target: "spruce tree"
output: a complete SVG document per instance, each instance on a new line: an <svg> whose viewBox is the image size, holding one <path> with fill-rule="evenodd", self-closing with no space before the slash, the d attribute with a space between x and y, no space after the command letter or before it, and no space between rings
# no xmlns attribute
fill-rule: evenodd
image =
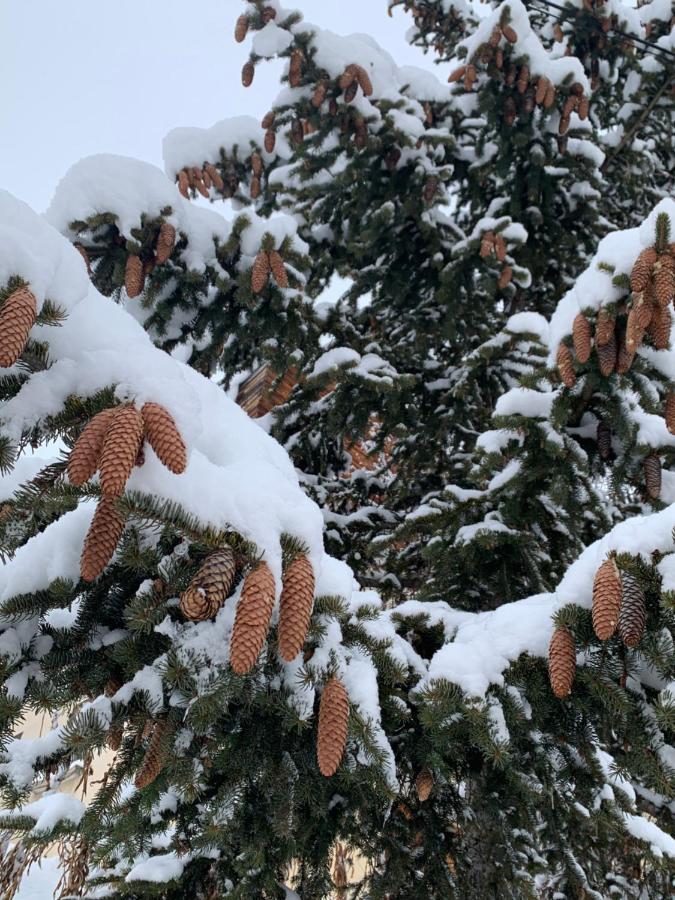
<svg viewBox="0 0 675 900"><path fill-rule="evenodd" d="M254 88L256 67L277 54L287 60L282 92L261 123L242 118L166 136L166 174L132 160L98 156L77 164L60 185L46 220L76 246L83 261L42 221L7 197L0 285L16 355L3 379L4 465L12 467L15 449L61 437L67 452L38 474L20 458L3 506L3 741L0 775L10 812L0 822L23 843L8 859L6 885L49 841L61 840L67 875L64 896L283 897L289 879L304 898L325 896L344 879L333 866L337 846L347 846L369 864L353 896L453 897L668 896L673 886L673 526L667 469L673 424L669 306L671 299L673 202L654 203L672 189L672 120L670 28L660 8L551 7L509 0L478 19L469 6L421 0L413 5L413 41L437 54L449 87L425 70L398 67L369 37L329 35L276 3L255 1L238 18L235 37L252 43L241 80ZM356 588L350 570L322 552L320 510L302 495L285 455L223 397L262 365L296 388L262 423L286 444L304 488L322 509L327 547L381 594ZM69 763L106 747L116 750L113 764L88 807L51 792L34 804L27 795L34 778L56 784ZM65 722L35 743L10 736L26 710L61 712ZM319 298L335 274L351 280L344 297L329 308ZM191 202L198 197L232 201L234 221ZM626 53L626 32L646 36L649 24L654 49ZM38 324L17 300L34 295ZM99 527L79 556L96 507ZM25 252L40 245L44 263Z"/></svg>

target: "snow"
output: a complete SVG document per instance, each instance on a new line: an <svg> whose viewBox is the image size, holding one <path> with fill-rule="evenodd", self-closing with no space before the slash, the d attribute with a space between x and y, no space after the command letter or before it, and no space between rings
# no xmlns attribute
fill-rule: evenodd
<svg viewBox="0 0 675 900"><path fill-rule="evenodd" d="M535 335L545 344L548 339L549 325L545 317L540 314L533 312L521 312L510 316L505 325L505 331L516 334L530 334Z"/></svg>
<svg viewBox="0 0 675 900"><path fill-rule="evenodd" d="M18 891L14 900L50 900L55 890L61 874L57 858L46 858L31 867L29 872L23 878Z"/></svg>
<svg viewBox="0 0 675 900"><path fill-rule="evenodd" d="M517 387L512 389L499 397L495 406L493 416L496 417L516 415L520 415L532 418L549 418L555 396L553 392L544 393L530 388Z"/></svg>
<svg viewBox="0 0 675 900"><path fill-rule="evenodd" d="M160 855L156 855L134 865L126 876L125 881L129 883L136 881L143 881L157 883L163 883L180 878L189 859L188 855L178 858L174 853Z"/></svg>
<svg viewBox="0 0 675 900"><path fill-rule="evenodd" d="M50 832L62 821L67 821L75 825L79 824L86 810L86 806L72 794L49 791L37 800L22 806L20 810L3 811L3 816L10 818L27 816L36 820L31 833Z"/></svg>
<svg viewBox="0 0 675 900"><path fill-rule="evenodd" d="M4 475L0 475L0 501L10 500L17 489L35 477L43 469L57 460L53 458L47 458L37 455L24 454L17 459L12 470Z"/></svg>
<svg viewBox="0 0 675 900"><path fill-rule="evenodd" d="M181 169L187 166L202 166L205 161L215 162L220 159L222 149L229 157L238 146L240 159L250 156L252 146L256 147L263 158L268 161L278 154L278 149L272 156L262 149L264 134L259 121L249 116L239 116L217 122L209 128L189 127L179 127L168 132L163 141L163 155L165 170L169 178L173 180Z"/></svg>
<svg viewBox="0 0 675 900"><path fill-rule="evenodd" d="M293 43L293 35L287 30L281 28L272 20L253 36L251 51L255 56L270 58L282 53Z"/></svg>

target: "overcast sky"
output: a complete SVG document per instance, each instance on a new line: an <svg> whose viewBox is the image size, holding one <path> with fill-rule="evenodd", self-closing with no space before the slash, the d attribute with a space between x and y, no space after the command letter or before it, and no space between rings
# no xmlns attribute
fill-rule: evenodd
<svg viewBox="0 0 675 900"><path fill-rule="evenodd" d="M220 119L245 113L261 117L278 92L278 64L260 64L252 87L246 90L240 84L240 71L247 54L246 45L236 45L232 36L234 23L244 4L237 0L0 0L0 30L4 43L0 59L0 184L41 211L48 205L58 180L73 162L95 152L112 152L136 157L161 165L161 139L171 128L184 125L207 126ZM405 43L404 34L411 21L400 9L389 19L386 0L294 0L307 20L339 33L368 32L402 64L431 65L420 52Z"/></svg>

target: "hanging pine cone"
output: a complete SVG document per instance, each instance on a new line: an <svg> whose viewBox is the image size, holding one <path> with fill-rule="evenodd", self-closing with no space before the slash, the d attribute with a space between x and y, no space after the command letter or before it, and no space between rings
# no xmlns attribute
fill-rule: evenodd
<svg viewBox="0 0 675 900"><path fill-rule="evenodd" d="M590 322L582 312L576 315L573 324L573 338L574 352L577 359L580 363L585 364L589 359L591 354L592 340L592 332Z"/></svg>
<svg viewBox="0 0 675 900"><path fill-rule="evenodd" d="M550 109L554 106L556 97L556 90L555 86L551 83L547 88L543 103L544 109Z"/></svg>
<svg viewBox="0 0 675 900"><path fill-rule="evenodd" d="M347 692L342 682L336 677L331 677L324 687L320 702L318 734L317 757L320 771L325 777L330 777L337 771L344 753L348 731L349 711L349 700Z"/></svg>
<svg viewBox="0 0 675 900"><path fill-rule="evenodd" d="M630 369L635 357L635 352L630 352L626 345L625 340L621 340L619 346L616 363L616 370L618 374L626 374Z"/></svg>
<svg viewBox="0 0 675 900"><path fill-rule="evenodd" d="M512 280L513 274L513 270L511 266L507 265L502 269L497 285L499 290L505 289Z"/></svg>
<svg viewBox="0 0 675 900"><path fill-rule="evenodd" d="M518 39L517 33L513 27L509 25L504 25L506 26L502 26L502 32L507 41L512 44L516 43Z"/></svg>
<svg viewBox="0 0 675 900"><path fill-rule="evenodd" d="M144 278L143 264L139 256L134 254L130 254L127 259L125 269L125 287L128 297L133 299L141 294L144 288L145 276Z"/></svg>
<svg viewBox="0 0 675 900"><path fill-rule="evenodd" d="M134 781L136 788L142 790L155 781L166 763L169 751L169 740L172 730L168 720L164 719L157 722L154 726L148 747Z"/></svg>
<svg viewBox="0 0 675 900"><path fill-rule="evenodd" d="M176 237L176 229L170 222L163 222L160 227L155 252L155 259L157 264L164 264L170 257L174 248Z"/></svg>
<svg viewBox="0 0 675 900"><path fill-rule="evenodd" d="M282 658L290 662L295 658L302 648L308 629L313 604L315 584L314 574L310 560L302 553L296 557L284 572L282 592L280 602L280 614L278 632L279 651Z"/></svg>
<svg viewBox="0 0 675 900"><path fill-rule="evenodd" d="M304 57L302 52L298 49L294 49L291 54L288 79L291 87L295 88L300 86L302 73L302 64Z"/></svg>
<svg viewBox="0 0 675 900"><path fill-rule="evenodd" d="M289 287L288 276L283 259L277 250L269 252L269 263L272 274L277 284L280 288L285 289Z"/></svg>
<svg viewBox="0 0 675 900"><path fill-rule="evenodd" d="M312 105L315 109L319 109L322 105L326 97L327 91L327 83L322 81L317 84L314 91L311 101Z"/></svg>
<svg viewBox="0 0 675 900"><path fill-rule="evenodd" d="M431 794L434 786L434 779L432 773L428 768L423 768L418 774L415 781L415 786L417 795L420 802L425 802Z"/></svg>
<svg viewBox="0 0 675 900"><path fill-rule="evenodd" d="M273 153L275 148L276 142L276 134L272 129L268 129L265 134L264 141L264 145L265 149L269 154Z"/></svg>
<svg viewBox="0 0 675 900"><path fill-rule="evenodd" d="M29 333L36 320L37 314L36 298L27 286L23 286L13 291L6 300L0 310L0 367L7 368L13 365L19 358L25 347Z"/></svg>
<svg viewBox="0 0 675 900"><path fill-rule="evenodd" d="M614 333L612 333L611 339L603 345L597 345L597 351L600 370L602 375L606 377L610 376L615 369L617 356L617 347Z"/></svg>
<svg viewBox="0 0 675 900"><path fill-rule="evenodd" d="M186 590L181 596L180 604L181 612L186 619L193 621L204 621L214 617L230 594L236 577L236 560L230 547L224 547L208 556L202 564Z"/></svg>
<svg viewBox="0 0 675 900"><path fill-rule="evenodd" d="M657 253L653 246L642 251L637 258L633 266L630 277L631 292L641 292L645 290L651 277L653 266L657 258Z"/></svg>
<svg viewBox="0 0 675 900"><path fill-rule="evenodd" d="M623 587L622 600L617 629L620 638L628 648L635 648L640 641L645 630L646 618L646 606L644 594L638 580L630 574L624 573L622 579Z"/></svg>
<svg viewBox="0 0 675 900"><path fill-rule="evenodd" d="M161 462L174 474L181 474L185 471L187 464L187 452L185 444L172 416L163 406L154 402L146 402L141 410L145 436Z"/></svg>
<svg viewBox="0 0 675 900"><path fill-rule="evenodd" d="M654 308L648 332L657 350L664 350L669 348L670 343L671 323L672 325L671 315L668 307L661 307L657 305Z"/></svg>
<svg viewBox="0 0 675 900"><path fill-rule="evenodd" d="M205 163L204 169L208 174L214 187L219 191L223 192L225 187L225 183L218 170L212 163Z"/></svg>
<svg viewBox="0 0 675 900"><path fill-rule="evenodd" d="M366 69L362 65L354 64L354 70L357 81L363 92L366 97L372 96L373 91L373 86L369 75Z"/></svg>
<svg viewBox="0 0 675 900"><path fill-rule="evenodd" d="M654 453L650 453L644 460L644 467L645 483L647 494L651 499L657 499L660 497L662 476L661 464L659 456Z"/></svg>
<svg viewBox="0 0 675 900"><path fill-rule="evenodd" d="M178 187L179 191L184 198L189 199L189 182L188 175L184 169L179 172L178 177Z"/></svg>
<svg viewBox="0 0 675 900"><path fill-rule="evenodd" d="M654 269L653 283L655 300L659 306L667 306L675 297L675 260L669 254L662 254L658 259Z"/></svg>
<svg viewBox="0 0 675 900"><path fill-rule="evenodd" d="M671 393L666 396L665 413L665 419L668 431L672 434L675 434L675 394Z"/></svg>
<svg viewBox="0 0 675 900"><path fill-rule="evenodd" d="M252 83L254 78L255 70L254 65L250 60L243 65L241 76L242 84L247 89Z"/></svg>
<svg viewBox="0 0 675 900"><path fill-rule="evenodd" d="M574 638L568 629L564 627L557 627L552 636L549 646L549 677L551 686L555 696L562 699L570 694L575 675L576 665L576 652Z"/></svg>
<svg viewBox="0 0 675 900"><path fill-rule="evenodd" d="M115 408L103 410L91 419L78 438L70 454L67 467L68 476L70 483L76 486L82 485L91 478L97 469L105 436L114 416Z"/></svg>
<svg viewBox="0 0 675 900"><path fill-rule="evenodd" d="M612 637L616 629L620 610L622 593L622 583L621 576L614 560L609 558L597 570L593 586L592 620L595 633L602 642Z"/></svg>
<svg viewBox="0 0 675 900"><path fill-rule="evenodd" d="M501 233L498 233L495 237L494 248L496 257L499 262L504 262L506 257L507 248L506 247L506 243Z"/></svg>
<svg viewBox="0 0 675 900"><path fill-rule="evenodd" d="M480 254L481 258L487 258L495 252L495 237L494 232L488 231L483 233L480 246Z"/></svg>
<svg viewBox="0 0 675 900"><path fill-rule="evenodd" d="M467 66L463 65L453 71L448 78L448 83L454 83L459 81L465 77Z"/></svg>
<svg viewBox="0 0 675 900"><path fill-rule="evenodd" d="M599 420L597 428L597 436L598 452L602 460L607 460L611 457L612 451L612 434L610 426L603 420Z"/></svg>
<svg viewBox="0 0 675 900"><path fill-rule="evenodd" d="M111 498L120 496L133 469L143 440L144 424L141 414L133 405L117 407L105 435L101 451L99 468L101 486L104 496Z"/></svg>
<svg viewBox="0 0 675 900"><path fill-rule="evenodd" d="M423 191L423 199L426 205L430 205L435 197L438 190L439 182L438 178L434 176L429 177L425 183Z"/></svg>
<svg viewBox="0 0 675 900"><path fill-rule="evenodd" d="M630 309L627 319L626 326L625 342L628 352L634 354L641 344L645 333L645 329L640 323L640 312L638 308L634 306Z"/></svg>
<svg viewBox="0 0 675 900"><path fill-rule="evenodd" d="M265 642L275 601L275 585L274 576L264 561L245 577L236 612L230 647L230 663L234 672L242 675L248 673L254 666Z"/></svg>
<svg viewBox="0 0 675 900"><path fill-rule="evenodd" d="M596 325L596 329L595 340L598 347L601 347L609 343L614 335L615 327L615 319L606 308L601 308L598 314Z"/></svg>
<svg viewBox="0 0 675 900"><path fill-rule="evenodd" d="M238 43L242 43L245 39L247 35L249 27L249 20L247 15L241 14L237 19L235 27L235 41Z"/></svg>
<svg viewBox="0 0 675 900"><path fill-rule="evenodd" d="M264 289L268 282L270 271L270 261L268 253L262 249L256 256L252 269L251 286L254 293L258 294Z"/></svg>
<svg viewBox="0 0 675 900"><path fill-rule="evenodd" d="M106 742L110 750L116 752L121 746L124 734L123 725L114 725L109 729Z"/></svg>
<svg viewBox="0 0 675 900"><path fill-rule="evenodd" d="M566 387L571 388L575 385L576 381L573 358L570 349L564 342L559 345L556 359L558 371L562 382Z"/></svg>
<svg viewBox="0 0 675 900"><path fill-rule="evenodd" d="M124 519L116 509L112 500L103 497L99 502L85 539L80 562L80 573L83 580L90 583L99 576L111 559L124 530Z"/></svg>

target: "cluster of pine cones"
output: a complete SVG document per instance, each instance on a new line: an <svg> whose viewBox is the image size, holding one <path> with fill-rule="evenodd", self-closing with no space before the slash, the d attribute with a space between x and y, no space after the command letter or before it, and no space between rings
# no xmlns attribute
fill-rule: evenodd
<svg viewBox="0 0 675 900"><path fill-rule="evenodd" d="M501 264L505 261L507 249L503 236L499 233L495 234L491 229L482 235L480 247L480 256L484 259L494 256ZM503 266L498 282L498 288L503 291L513 278L513 268L509 265Z"/></svg>
<svg viewBox="0 0 675 900"><path fill-rule="evenodd" d="M24 350L28 339L29 333L37 318L37 306L35 296L27 286L22 286L13 291L7 298L0 309L0 367L7 368L15 364Z"/></svg>
<svg viewBox="0 0 675 900"><path fill-rule="evenodd" d="M645 596L638 580L628 572L621 573L613 558L609 558L600 566L595 575L593 587L592 616L593 630L600 641L608 641L616 632L624 645L632 649L638 645L644 633L647 614ZM574 638L568 628L561 626L555 629L549 647L549 674L551 686L556 697L563 698L570 694L576 670L576 650Z"/></svg>
<svg viewBox="0 0 675 900"><path fill-rule="evenodd" d="M267 285L271 274L280 289L287 289L289 285L288 275L283 259L279 252L275 250L270 251L260 250L255 259L251 272L251 289L256 294L261 293Z"/></svg>
<svg viewBox="0 0 675 900"><path fill-rule="evenodd" d="M547 110L555 106L556 88L546 76L532 76L528 65L511 63L505 55L502 39L506 40L507 44L515 44L519 37L511 25L505 23L495 26L487 43L480 45L470 62L455 69L448 78L450 84L462 80L465 91L472 91L478 75L477 62L485 65L492 78L501 81L510 88L515 86L515 92L511 92L504 101L503 111L505 123L510 126L514 124L519 112L530 115L536 106ZM564 136L569 128L571 113L576 111L580 119L586 119L589 111L589 102L580 83L571 84L570 93L563 106L559 127L559 135Z"/></svg>
<svg viewBox="0 0 675 900"><path fill-rule="evenodd" d="M170 222L162 222L159 229L155 248L154 257L144 261L136 254L129 254L125 267L125 289L129 298L134 298L140 295L144 290L146 277L150 274L156 265L160 265L168 261L173 251L176 240L176 229Z"/></svg>
<svg viewBox="0 0 675 900"><path fill-rule="evenodd" d="M143 442L145 438L164 465L173 473L180 474L185 470L187 463L186 447L172 416L163 406L149 401L139 410L132 404L105 409L90 421L77 439L69 458L67 469L70 482L77 487L85 484L98 469L102 494L84 543L80 566L82 580L90 582L99 576L112 557L124 529L124 519L115 507L115 501L123 492L133 467L143 463Z"/></svg>

